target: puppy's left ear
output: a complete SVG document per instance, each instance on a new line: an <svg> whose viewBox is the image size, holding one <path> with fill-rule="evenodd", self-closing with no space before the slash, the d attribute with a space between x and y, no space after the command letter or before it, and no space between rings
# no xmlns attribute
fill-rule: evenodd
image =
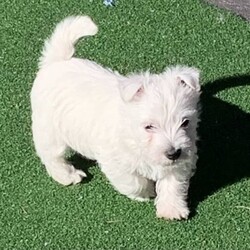
<svg viewBox="0 0 250 250"><path fill-rule="evenodd" d="M129 77L119 82L119 88L120 94L122 98L125 102L134 101L138 101L144 93L144 88L142 80L140 77Z"/></svg>
<svg viewBox="0 0 250 250"><path fill-rule="evenodd" d="M200 72L198 69L194 68L187 67L183 67L179 72L177 78L180 84L186 86L186 85L192 89L198 92L200 92L201 86L200 88L199 80Z"/></svg>

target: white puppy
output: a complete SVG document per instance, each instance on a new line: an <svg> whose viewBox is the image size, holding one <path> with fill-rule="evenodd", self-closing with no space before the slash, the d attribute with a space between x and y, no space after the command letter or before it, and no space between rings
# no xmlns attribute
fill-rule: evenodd
<svg viewBox="0 0 250 250"><path fill-rule="evenodd" d="M64 159L65 150L69 147L86 157L97 161L105 175L117 190L130 198L138 200L146 200L155 195L155 181L156 183L156 197L155 201L158 217L169 219L176 219L187 218L189 213L186 200L189 183L197 160L196 151L196 130L198 119L198 111L197 106L200 94L199 75L198 69L178 66L166 69L164 73L158 74L143 73L123 76L118 73L102 67L88 60L73 58L74 45L78 39L84 36L95 35L98 29L91 19L87 16L67 17L59 23L51 37L46 42L40 61L40 69L34 82L31 94L32 114L32 125L34 141L37 153L46 167L48 173L55 180L64 185L75 184L79 182L86 176L84 172L76 169Z"/></svg>

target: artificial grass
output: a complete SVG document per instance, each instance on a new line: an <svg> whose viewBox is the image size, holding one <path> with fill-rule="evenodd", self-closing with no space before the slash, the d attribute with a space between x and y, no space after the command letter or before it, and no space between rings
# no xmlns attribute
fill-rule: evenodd
<svg viewBox="0 0 250 250"><path fill-rule="evenodd" d="M228 12L216 9L197 0L175 0L117 1L116 7L108 8L99 1L68 1L64 0L46 1L15 1L5 0L0 3L1 30L0 57L1 68L0 103L1 107L0 118L1 137L0 200L0 249L250 249L250 207L249 156L250 92L249 56L250 52L250 24ZM37 62L45 38L50 35L55 24L65 17L74 14L88 14L96 21L100 30L97 36L80 42L77 46L77 55L91 59L106 66L124 73L149 69L154 72L161 72L166 65L185 64L200 68L202 73L203 94L201 101L203 108L199 132L200 136L198 170L192 181L190 192L191 217L188 221L172 222L156 219L153 202L141 203L130 200L114 191L94 162L89 162L76 155L71 158L77 166L88 169L89 178L80 185L64 188L50 179L35 154L32 142L29 94L37 68Z"/></svg>

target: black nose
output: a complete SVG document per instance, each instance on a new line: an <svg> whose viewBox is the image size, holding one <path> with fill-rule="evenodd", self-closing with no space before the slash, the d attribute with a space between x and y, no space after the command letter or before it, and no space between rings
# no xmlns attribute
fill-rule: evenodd
<svg viewBox="0 0 250 250"><path fill-rule="evenodd" d="M179 158L181 154L181 149L177 149L176 151L167 152L166 154L167 158L171 160L175 160Z"/></svg>

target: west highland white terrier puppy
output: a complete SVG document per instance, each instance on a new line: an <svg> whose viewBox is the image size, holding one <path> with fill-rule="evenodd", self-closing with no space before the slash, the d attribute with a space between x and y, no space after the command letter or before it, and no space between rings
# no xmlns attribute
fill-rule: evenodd
<svg viewBox="0 0 250 250"><path fill-rule="evenodd" d="M35 80L31 93L33 137L37 153L52 178L63 185L78 184L86 174L81 170L76 169L65 160L64 155L66 149L70 148L89 159L96 160L104 173L116 190L130 198L141 201L146 200L156 195L155 202L158 217L169 219L180 219L188 217L189 211L186 200L190 178L194 171L197 158L196 140L197 136L196 130L198 121L198 103L200 94L199 73L198 69L180 66L168 68L161 74L142 73L125 76L104 68L89 60L74 58L74 45L80 37L96 35L98 28L88 16L77 16L67 18L58 24L51 37L46 41L40 60L40 68Z"/></svg>

